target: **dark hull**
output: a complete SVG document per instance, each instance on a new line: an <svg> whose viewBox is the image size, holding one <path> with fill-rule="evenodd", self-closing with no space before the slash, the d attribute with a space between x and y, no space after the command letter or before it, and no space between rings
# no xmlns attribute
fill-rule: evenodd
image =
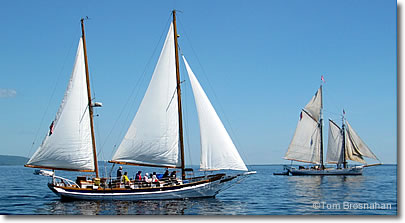
<svg viewBox="0 0 405 223"><path fill-rule="evenodd" d="M363 168L361 167L352 167L354 168L338 169L326 169L322 170L312 169L301 169L289 168L289 172L293 175L299 176L306 175L362 175Z"/></svg>

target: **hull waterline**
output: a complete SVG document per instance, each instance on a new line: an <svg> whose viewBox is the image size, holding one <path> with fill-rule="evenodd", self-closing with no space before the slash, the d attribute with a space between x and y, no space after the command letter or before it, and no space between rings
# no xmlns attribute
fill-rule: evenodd
<svg viewBox="0 0 405 223"><path fill-rule="evenodd" d="M192 198L215 197L220 191L228 188L237 182L238 177L244 175L239 175L235 176L228 176L218 177L215 179L198 181L198 182L184 184L180 185L160 187L154 187L134 189L119 188L105 189L98 189L96 190L57 186L53 184L49 183L48 186L53 192L63 199L70 200L125 200L129 201L144 200L160 200L183 199Z"/></svg>
<svg viewBox="0 0 405 223"><path fill-rule="evenodd" d="M361 167L352 167L354 168L338 169L325 169L321 170L317 169L302 169L288 168L288 172L289 171L291 175L316 175L362 175L363 168Z"/></svg>

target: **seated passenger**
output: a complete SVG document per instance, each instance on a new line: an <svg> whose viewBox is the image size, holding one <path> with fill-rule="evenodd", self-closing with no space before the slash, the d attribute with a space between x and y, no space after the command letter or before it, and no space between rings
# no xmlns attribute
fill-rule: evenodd
<svg viewBox="0 0 405 223"><path fill-rule="evenodd" d="M168 178L169 176L169 171L167 168L165 172L162 177L163 178Z"/></svg>
<svg viewBox="0 0 405 223"><path fill-rule="evenodd" d="M151 180L153 179L149 178L149 174L147 172L144 177L144 181L147 183L149 183L153 181Z"/></svg>
<svg viewBox="0 0 405 223"><path fill-rule="evenodd" d="M127 173L126 171L122 177L123 183L127 185L129 185L130 181L127 175Z"/></svg>
<svg viewBox="0 0 405 223"><path fill-rule="evenodd" d="M176 178L176 171L173 171L170 175L171 178Z"/></svg>
<svg viewBox="0 0 405 223"><path fill-rule="evenodd" d="M142 177L141 172L143 171L138 171L138 172L135 177L135 181L140 182L142 181Z"/></svg>
<svg viewBox="0 0 405 223"><path fill-rule="evenodd" d="M156 172L153 172L152 177L152 182L155 183L159 183L159 181L156 175Z"/></svg>

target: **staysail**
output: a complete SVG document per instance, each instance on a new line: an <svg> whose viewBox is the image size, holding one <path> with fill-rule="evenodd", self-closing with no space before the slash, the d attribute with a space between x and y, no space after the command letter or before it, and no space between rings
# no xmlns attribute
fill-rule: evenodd
<svg viewBox="0 0 405 223"><path fill-rule="evenodd" d="M362 163L366 163L363 157L367 157L372 159L379 160L374 154L362 140L346 120L345 143L346 147L345 149L346 159Z"/></svg>
<svg viewBox="0 0 405 223"><path fill-rule="evenodd" d="M73 70L68 86L61 104L49 132L37 150L26 164L27 167L33 167L68 170L83 171L94 171L94 165L89 112L85 68L83 45L83 40L80 38Z"/></svg>
<svg viewBox="0 0 405 223"><path fill-rule="evenodd" d="M122 162L130 164L134 164L167 167L180 167L179 136L178 108L177 104L176 81L175 52L173 28L173 24L171 24L162 50L151 80L147 90L135 117L130 126L124 138L113 157L111 162Z"/></svg>
<svg viewBox="0 0 405 223"><path fill-rule="evenodd" d="M183 55L183 58L191 84L197 109L200 129L201 151L200 169L229 169L246 171L248 170L225 128L208 98Z"/></svg>
<svg viewBox="0 0 405 223"><path fill-rule="evenodd" d="M336 164L341 164L345 161L342 159L344 159L342 151L343 151L342 145L343 137L342 132L340 127L335 124L332 120L329 120L329 130L328 143L328 147L326 159L326 162Z"/></svg>

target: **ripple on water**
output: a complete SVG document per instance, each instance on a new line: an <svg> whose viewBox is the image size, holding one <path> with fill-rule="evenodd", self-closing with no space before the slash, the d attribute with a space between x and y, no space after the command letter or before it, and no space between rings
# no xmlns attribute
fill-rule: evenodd
<svg viewBox="0 0 405 223"><path fill-rule="evenodd" d="M363 176L345 177L337 176L317 177L306 176L302 177L292 176L274 176L270 173L281 171L283 166L251 166L250 169L256 170L257 174L251 176L240 183L220 193L216 198L161 201L138 201L134 202L122 201L81 201L65 202L60 200L47 186L48 178L33 175L31 169L20 167L1 167L0 174L3 179L7 179L4 185L4 190L0 197L0 213L7 214L42 214L65 215L199 215L322 215L360 215L365 214L376 215L380 214L391 215L397 214L396 166L379 166L370 168L365 171ZM370 202L389 203L393 205L391 210L354 210L332 209L313 209L313 202L341 203L345 201L365 203ZM27 178L30 184L20 184L18 174ZM127 167L129 173L139 170L139 167ZM68 172L64 176L74 179L74 173Z"/></svg>

